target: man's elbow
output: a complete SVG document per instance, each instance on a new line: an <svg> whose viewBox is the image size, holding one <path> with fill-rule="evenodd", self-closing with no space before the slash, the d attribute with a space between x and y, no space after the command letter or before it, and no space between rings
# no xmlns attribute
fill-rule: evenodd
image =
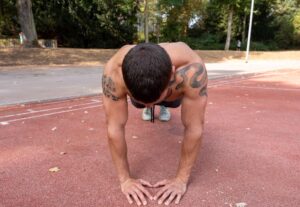
<svg viewBox="0 0 300 207"><path fill-rule="evenodd" d="M197 140L201 140L203 132L203 127L201 126L188 126L186 127L185 128L185 132L187 137L189 137L189 139Z"/></svg>
<svg viewBox="0 0 300 207"><path fill-rule="evenodd" d="M119 125L117 126L108 126L108 131L107 129L108 134L108 138L112 140L119 139L120 139L121 136L122 138L125 130L125 125Z"/></svg>

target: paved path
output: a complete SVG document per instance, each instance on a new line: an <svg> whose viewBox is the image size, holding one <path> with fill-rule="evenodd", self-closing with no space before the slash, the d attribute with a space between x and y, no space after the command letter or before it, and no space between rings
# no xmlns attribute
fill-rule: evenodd
<svg viewBox="0 0 300 207"><path fill-rule="evenodd" d="M16 68L0 68L0 106L23 103L60 99L98 94L102 92L101 83L103 68L99 66L100 67L40 67L24 68L20 67ZM220 63L214 63L206 64L209 75L209 79L214 79L227 76L238 75L250 73L256 73L279 69L300 69L300 61L278 61L251 61L247 64L242 61L231 61Z"/></svg>
<svg viewBox="0 0 300 207"><path fill-rule="evenodd" d="M83 96L97 94L101 93L101 86L102 68L98 67L46 67L35 67L33 68L1 69L0 70L0 105L6 105L22 103L42 101L49 100Z"/></svg>

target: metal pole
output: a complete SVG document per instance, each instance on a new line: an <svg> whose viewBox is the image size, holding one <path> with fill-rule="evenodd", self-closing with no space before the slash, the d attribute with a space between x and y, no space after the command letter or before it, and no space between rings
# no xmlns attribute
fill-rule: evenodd
<svg viewBox="0 0 300 207"><path fill-rule="evenodd" d="M250 19L249 26L248 35L247 48L246 59L246 63L248 63L249 54L250 46L251 33L252 27L253 14L254 6L254 0L252 0L251 5Z"/></svg>
<svg viewBox="0 0 300 207"><path fill-rule="evenodd" d="M145 20L144 25L145 23L144 27L145 25L144 29L145 29L144 37L145 35L145 42L148 43L149 41L149 33L148 29L149 31L148 25L149 21L148 23L148 14L149 16L148 9L148 0L145 0L145 6L144 10Z"/></svg>

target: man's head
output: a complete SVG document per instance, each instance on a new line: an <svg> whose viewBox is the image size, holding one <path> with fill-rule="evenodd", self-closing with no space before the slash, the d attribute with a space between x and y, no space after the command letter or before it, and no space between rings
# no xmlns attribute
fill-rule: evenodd
<svg viewBox="0 0 300 207"><path fill-rule="evenodd" d="M143 43L137 45L130 50L126 55L123 61L122 66L122 71L124 80L127 87L134 99L143 103L152 103L158 100L166 88L170 80L172 72L172 63L170 58L166 51L160 46L156 44L148 43Z"/></svg>

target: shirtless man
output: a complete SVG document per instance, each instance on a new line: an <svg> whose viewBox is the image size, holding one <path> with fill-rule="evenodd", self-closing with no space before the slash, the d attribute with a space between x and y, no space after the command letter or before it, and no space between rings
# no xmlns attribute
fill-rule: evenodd
<svg viewBox="0 0 300 207"><path fill-rule="evenodd" d="M187 184L201 144L204 124L204 117L207 100L207 74L204 63L198 55L189 47L184 43L178 42L176 43L168 43L156 44L146 43L135 45L128 45L121 48L108 62L105 67L102 81L103 93L103 100L107 122L108 141L113 161L116 167L122 191L125 195L129 203L135 202L139 205L147 205L147 198L151 200L157 200L159 204L163 203L168 205L174 200L177 205L187 189ZM125 127L128 117L128 107L127 96L129 96L133 105L140 108L145 107L151 108L155 105L163 105L167 107L177 107L181 104L181 118L184 129L184 138L182 144L181 155L178 168L175 178L165 179L153 185L142 179L133 178L131 175L127 157L127 146L125 138ZM159 187L161 188L153 197L145 187Z"/></svg>

